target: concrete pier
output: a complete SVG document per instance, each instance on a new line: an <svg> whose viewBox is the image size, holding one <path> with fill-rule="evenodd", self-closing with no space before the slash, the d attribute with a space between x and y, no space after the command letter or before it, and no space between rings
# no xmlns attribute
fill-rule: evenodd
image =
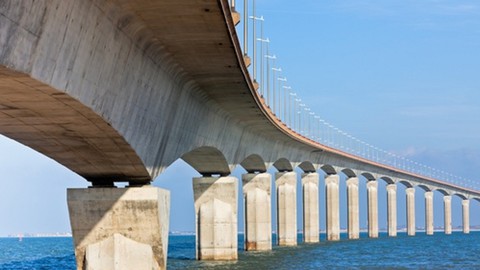
<svg viewBox="0 0 480 270"><path fill-rule="evenodd" d="M132 265L136 269L166 269L167 252L168 244L169 207L170 195L169 191L153 187L147 187L67 189L67 198L75 250L77 269L129 269Z"/></svg>
<svg viewBox="0 0 480 270"><path fill-rule="evenodd" d="M270 250L272 249L272 242L271 237L272 233L271 212L271 176L267 173L261 173L257 174L251 173L242 175L244 201L245 223L245 250L249 251Z"/></svg>
<svg viewBox="0 0 480 270"><path fill-rule="evenodd" d="M277 195L277 230L278 244L281 246L293 246L297 245L297 219L296 196L296 172L279 172L275 174L276 182L275 180Z"/></svg>
<svg viewBox="0 0 480 270"><path fill-rule="evenodd" d="M444 233L448 235L452 233L451 214L451 196L447 195L443 197L444 205Z"/></svg>
<svg viewBox="0 0 480 270"><path fill-rule="evenodd" d="M433 192L431 191L427 191L429 192L425 192L425 226L426 234L429 235L433 235L434 231L434 222L433 217L434 213L433 202Z"/></svg>
<svg viewBox="0 0 480 270"><path fill-rule="evenodd" d="M303 239L305 243L315 243L319 242L319 196L318 183L319 177L318 173L303 173L302 176L303 202Z"/></svg>
<svg viewBox="0 0 480 270"><path fill-rule="evenodd" d="M397 198L396 194L397 190L397 185L395 184L390 184L386 186L387 194L387 209L388 234L391 238L397 236Z"/></svg>
<svg viewBox="0 0 480 270"><path fill-rule="evenodd" d="M326 197L326 225L327 241L333 241L340 240L340 227L339 204L339 176L335 174L325 175Z"/></svg>
<svg viewBox="0 0 480 270"><path fill-rule="evenodd" d="M463 219L462 217L463 223L463 233L468 234L470 233L469 213L469 204L470 202L467 198L466 200L462 200L462 213Z"/></svg>
<svg viewBox="0 0 480 270"><path fill-rule="evenodd" d="M359 200L358 195L359 197L358 183L359 181L357 177L351 177L346 180L347 190L347 206L348 216L347 214L348 222L348 239L359 239Z"/></svg>
<svg viewBox="0 0 480 270"><path fill-rule="evenodd" d="M406 191L406 205L407 225L407 235L412 236L416 235L415 234L416 229L415 224L415 190L412 186L412 188L407 188Z"/></svg>
<svg viewBox="0 0 480 270"><path fill-rule="evenodd" d="M369 237L372 238L377 238L378 236L378 182L376 181L368 181L367 184L367 193L368 207L367 205L368 211L368 227Z"/></svg>
<svg viewBox="0 0 480 270"><path fill-rule="evenodd" d="M193 179L194 198L196 218L196 258L199 260L237 260L237 179L234 177L200 177Z"/></svg>

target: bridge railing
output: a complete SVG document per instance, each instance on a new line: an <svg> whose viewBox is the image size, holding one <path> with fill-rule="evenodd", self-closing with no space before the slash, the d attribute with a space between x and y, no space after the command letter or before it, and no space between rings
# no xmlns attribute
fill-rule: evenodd
<svg viewBox="0 0 480 270"><path fill-rule="evenodd" d="M237 28L244 55L244 59L249 71L254 86L270 111L277 119L285 124L288 129L302 136L326 146L369 160L430 178L436 179L474 190L480 190L480 185L476 182L454 174L420 163L402 155L385 150L364 141L333 125L312 110L289 83L284 70L279 64L278 57L270 49L271 40L264 34L266 18L257 15L255 4L255 0L246 0L240 1L230 0L231 10L233 19L238 23Z"/></svg>

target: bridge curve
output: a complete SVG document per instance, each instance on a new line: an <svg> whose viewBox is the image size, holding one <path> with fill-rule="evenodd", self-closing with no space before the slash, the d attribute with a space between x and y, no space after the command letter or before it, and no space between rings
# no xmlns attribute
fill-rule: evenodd
<svg viewBox="0 0 480 270"><path fill-rule="evenodd" d="M83 106L85 114L98 116L95 121L106 130L85 135L78 131L79 140L86 142L101 132L118 145L109 158L100 161L116 171L99 170L98 158L104 151L94 145L83 152L63 147L59 154L44 147L46 140L37 129L29 129L26 122L20 134L6 124L2 131L5 135L47 155L93 182L126 181L133 183L144 183L154 178L175 160L182 157L201 174L228 174L248 157L254 155L262 158L266 167L275 163L280 170L290 170L286 163L277 162L280 156L295 164L312 164L307 169L333 166L337 168L371 173L385 177L434 186L478 198L480 193L368 160L319 144L291 130L272 113L254 87L245 64L228 1L195 1L187 3L169 0L158 3L141 0L125 1L79 1L25 2L7 1L0 8L0 20L8 39L0 49L0 61L3 82L14 80L15 76L20 76L30 84L37 84L49 89L51 95L62 95L72 103ZM10 106L1 100L0 115L18 125L22 122L21 118L6 112ZM31 101L38 98L39 91L28 91L24 89L20 96ZM54 111L47 110L41 120L54 119ZM72 161L91 161L79 169L72 165ZM55 143L62 142L69 132L62 132ZM81 126L69 121L68 125L80 130ZM2 94L9 91L7 87L1 87ZM34 109L25 107L27 111L36 113ZM219 150L213 156L211 149ZM37 140L24 140L23 136ZM93 126L85 129L95 130Z"/></svg>

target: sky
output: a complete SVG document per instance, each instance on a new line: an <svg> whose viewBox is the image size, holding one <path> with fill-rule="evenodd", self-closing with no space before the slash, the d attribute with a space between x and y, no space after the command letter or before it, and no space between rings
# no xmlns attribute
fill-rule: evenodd
<svg viewBox="0 0 480 270"><path fill-rule="evenodd" d="M278 63L292 88L316 114L343 130L373 145L426 164L479 182L475 169L480 167L480 75L480 5L479 1L423 0L368 0L277 1L256 0L256 15L265 17L265 37L269 37L271 50L278 58ZM0 136L0 171L2 187L0 191L0 236L11 234L43 232L70 232L66 199L66 188L88 187L85 180L54 161L5 137ZM171 191L170 231L194 231L194 218L192 178L199 174L179 159L156 179L153 184ZM386 228L386 201L385 182L379 181L379 228ZM423 190L416 188L416 224L421 227L424 223L424 205ZM443 203L441 193L434 192L435 226L443 226ZM405 204L404 187L399 184L397 193L398 201L398 225L405 225ZM366 194L365 181L360 182L360 226L366 228ZM461 199L453 197L453 226L461 226ZM341 226L346 228L346 208L345 183L341 180ZM471 225L480 225L480 202L471 201ZM325 227L324 190L320 188L321 229ZM243 230L242 194L239 194L239 230ZM298 227L301 228L301 189L298 185ZM232 174L240 179L244 169L238 166ZM320 186L325 185L321 176Z"/></svg>

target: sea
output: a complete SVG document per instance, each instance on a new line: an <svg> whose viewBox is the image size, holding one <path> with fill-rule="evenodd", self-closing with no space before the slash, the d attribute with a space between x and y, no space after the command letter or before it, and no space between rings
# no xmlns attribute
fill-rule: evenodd
<svg viewBox="0 0 480 270"><path fill-rule="evenodd" d="M282 247L274 246L273 251L263 252L243 252L243 235L239 234L239 257L237 261L231 262L208 262L195 260L195 237L191 235L171 235L169 239L168 262L168 269L252 269L256 270L273 269L390 269L480 269L480 232L472 232L467 235L460 232L455 232L451 235L445 235L441 232L436 232L434 236L428 236L419 231L415 237L409 237L400 232L397 237L392 238L383 233L376 239L371 239L363 232L359 240L347 240L345 234L341 235L342 240L335 242L325 242L325 235L321 233L321 242L316 244L305 244L301 242L301 235L299 235L299 245L295 247ZM49 238L23 238L21 242L16 238L0 238L0 269L75 269L75 262L72 237L51 237Z"/></svg>

